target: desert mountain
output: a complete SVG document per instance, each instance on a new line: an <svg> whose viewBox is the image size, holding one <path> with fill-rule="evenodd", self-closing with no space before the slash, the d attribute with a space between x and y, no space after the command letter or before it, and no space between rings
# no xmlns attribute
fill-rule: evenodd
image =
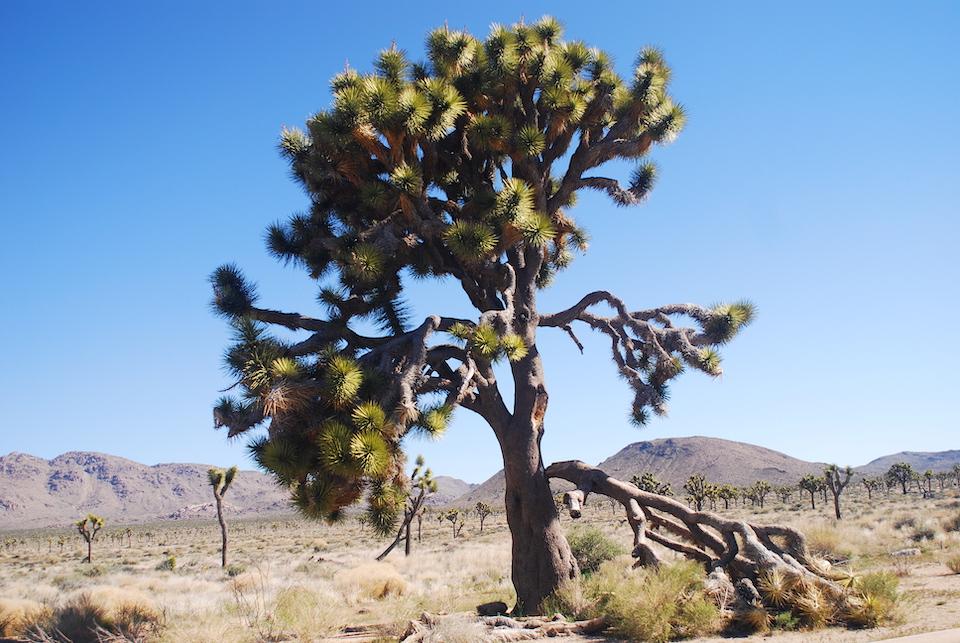
<svg viewBox="0 0 960 643"><path fill-rule="evenodd" d="M17 452L0 457L0 530L52 526L67 526L90 511L101 515L111 524L167 520L202 519L216 516L207 476L208 464L161 464L150 466L115 456L89 452L70 452L49 460ZM287 492L276 486L270 476L256 471L240 471L225 498L227 511L232 517L290 512ZM445 503L468 492L475 486L449 476L437 476L438 487L437 500Z"/></svg>
<svg viewBox="0 0 960 643"><path fill-rule="evenodd" d="M207 474L208 464L162 464L148 466L115 456L89 452L68 452L49 461L26 454L13 453L0 457L0 528L28 528L69 524L88 512L99 514L110 523L147 521L156 519L208 517L214 515ZM287 511L287 495L266 475L253 471L240 471L231 487L227 500L234 515Z"/></svg>
<svg viewBox="0 0 960 643"><path fill-rule="evenodd" d="M440 475L434 477L438 488L436 493L429 496L427 503L431 505L445 505L469 493L479 485L468 482L453 477Z"/></svg>
<svg viewBox="0 0 960 643"><path fill-rule="evenodd" d="M940 452L912 452L906 451L878 458L856 469L867 475L876 475L886 472L890 466L898 462L908 462L917 472L922 473L927 470L938 471L947 471L960 462L960 450L951 450Z"/></svg>
<svg viewBox="0 0 960 643"><path fill-rule="evenodd" d="M715 438L694 436L690 437L662 439L632 443L596 466L617 478L628 481L633 475L649 471L670 484L678 491L689 476L699 473L711 481L746 485L761 479L774 483L795 483L803 474L821 472L824 465L800 460L760 446ZM459 506L471 506L478 501L500 502L504 492L504 473L500 471L473 490L453 503ZM565 489L559 481L553 481L554 491Z"/></svg>

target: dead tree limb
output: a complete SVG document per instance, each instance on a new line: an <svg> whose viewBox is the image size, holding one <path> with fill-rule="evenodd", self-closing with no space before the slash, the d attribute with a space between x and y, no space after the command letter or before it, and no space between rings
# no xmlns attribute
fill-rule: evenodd
<svg viewBox="0 0 960 643"><path fill-rule="evenodd" d="M720 568L735 580L746 579L755 584L768 574L777 573L815 587L840 608L847 608L850 597L844 587L834 581L808 552L803 534L792 528L780 525L759 525L731 519L706 511L696 511L668 497L643 491L633 485L614 478L578 460L553 463L546 470L546 476L572 482L577 488L565 494L564 501L572 517L577 518L590 493L601 494L617 501L625 508L627 520L634 532L634 557L638 559L637 565L654 566L662 564L662 558L650 545L651 541L703 564L709 573Z"/></svg>

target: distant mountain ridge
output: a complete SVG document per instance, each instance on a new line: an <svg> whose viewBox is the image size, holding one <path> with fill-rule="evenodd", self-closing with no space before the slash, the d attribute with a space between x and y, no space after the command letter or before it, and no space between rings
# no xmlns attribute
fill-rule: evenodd
<svg viewBox="0 0 960 643"><path fill-rule="evenodd" d="M874 475L886 472L890 466L898 462L908 462L917 472L922 473L927 470L939 471L950 470L955 464L960 463L960 450L950 450L939 452L919 452L905 451L878 458L856 469L867 475Z"/></svg>
<svg viewBox="0 0 960 643"><path fill-rule="evenodd" d="M211 518L216 515L206 472L211 465L184 463L146 465L113 455L91 452L68 452L50 460L15 452L0 457L0 529L12 529L67 526L90 511L103 516L108 524ZM277 486L269 475L256 471L245 470L239 472L225 498L227 514L237 517L291 513L288 492ZM449 476L435 476L439 486L434 502L446 503L468 492L475 486Z"/></svg>
<svg viewBox="0 0 960 643"><path fill-rule="evenodd" d="M50 460L16 452L0 457L0 529L32 528L67 525L88 512L100 514L113 524L150 521L206 518L215 516L206 473L209 465L181 463L145 465L120 457L94 452L69 452ZM650 440L630 444L597 465L612 476L625 480L649 470L678 491L689 476L701 472L709 481L745 485L761 478L775 484L793 484L806 473L822 473L823 463L807 462L761 446L715 438L697 436ZM270 476L256 471L240 471L226 499L228 512L235 517L290 512L287 491L277 487ZM499 507L504 495L504 478L502 469L478 486L449 476L436 476L438 491L428 502L433 505L471 507L479 500ZM855 469L866 476L885 472L894 462L907 461L919 472L948 470L960 462L960 450L937 452L901 452L876 459ZM568 483L553 480L554 491L569 489Z"/></svg>
<svg viewBox="0 0 960 643"><path fill-rule="evenodd" d="M628 481L633 476L648 471L672 486L675 492L682 490L683 483L693 474L703 474L708 481L726 483L743 486L762 479L774 484L795 484L804 474L822 474L825 463L804 461L774 450L752 444L703 436L692 436L651 440L632 443L598 464L598 468L616 478ZM880 458L855 469L858 473L869 475L885 472L891 464L901 461L910 462L919 472L928 469L947 470L960 461L960 451L933 452L903 452ZM490 503L502 502L504 491L504 476L502 470L450 504L467 507L479 501ZM551 481L554 492L570 488L561 481Z"/></svg>

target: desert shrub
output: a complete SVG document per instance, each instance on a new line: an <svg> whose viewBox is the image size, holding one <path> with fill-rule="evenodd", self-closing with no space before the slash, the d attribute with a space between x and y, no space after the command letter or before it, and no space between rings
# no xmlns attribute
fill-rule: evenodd
<svg viewBox="0 0 960 643"><path fill-rule="evenodd" d="M706 595L703 589L704 574L701 566L692 561L683 561L653 569L630 570L631 559L618 558L602 564L596 573L584 581L586 594L596 602L595 613L607 615L613 626L613 633L631 640L658 642L704 635L717 630L720 623L719 609Z"/></svg>
<svg viewBox="0 0 960 643"><path fill-rule="evenodd" d="M934 540L936 533L933 527L926 525L922 525L914 529L910 536L911 541L918 543L927 540Z"/></svg>
<svg viewBox="0 0 960 643"><path fill-rule="evenodd" d="M894 522L894 528L900 530L909 527L911 528L916 526L916 522L915 518L911 517L903 517Z"/></svg>
<svg viewBox="0 0 960 643"><path fill-rule="evenodd" d="M840 527L824 524L816 524L804 530L809 551L817 557L833 562L849 559L854 555L853 540L843 533Z"/></svg>
<svg viewBox="0 0 960 643"><path fill-rule="evenodd" d="M43 623L38 624L38 628L47 636L59 640L64 639L75 643L100 642L110 635L127 640L142 640L147 639L159 632L163 626L163 615L147 597L135 591L103 587L81 592L56 608Z"/></svg>
<svg viewBox="0 0 960 643"><path fill-rule="evenodd" d="M334 579L336 584L342 591L355 593L361 597L379 600L392 595L403 595L407 590L407 583L392 565L385 563L366 563L352 569L342 571L336 575Z"/></svg>
<svg viewBox="0 0 960 643"><path fill-rule="evenodd" d="M542 608L544 614L552 615L558 613L574 620L590 617L595 603L586 596L582 581L578 578L564 583L544 601Z"/></svg>
<svg viewBox="0 0 960 643"><path fill-rule="evenodd" d="M787 610L776 614L771 621L771 628L778 630L791 631L799 629L801 624L800 619L795 616L791 611Z"/></svg>
<svg viewBox="0 0 960 643"><path fill-rule="evenodd" d="M579 527L570 531L567 537L568 543L582 573L588 575L597 571L603 563L626 553L625 549L622 545L605 535L602 531L595 527Z"/></svg>
<svg viewBox="0 0 960 643"><path fill-rule="evenodd" d="M86 565L81 568L79 573L83 576L93 578L102 576L106 573L106 569L101 565Z"/></svg>
<svg viewBox="0 0 960 643"><path fill-rule="evenodd" d="M177 565L175 556L169 556L160 562L155 568L158 571L174 571Z"/></svg>
<svg viewBox="0 0 960 643"><path fill-rule="evenodd" d="M49 619L51 612L50 608L40 603L25 599L0 599L0 637L18 638L22 637L37 626Z"/></svg>
<svg viewBox="0 0 960 643"><path fill-rule="evenodd" d="M895 574L888 572L874 572L857 578L852 587L858 594L851 602L850 607L844 618L851 627L875 627L893 618L899 598L898 588L899 580Z"/></svg>
<svg viewBox="0 0 960 643"><path fill-rule="evenodd" d="M944 520L943 526L944 530L948 532L960 532L960 513L959 513L952 516L945 521Z"/></svg>
<svg viewBox="0 0 960 643"><path fill-rule="evenodd" d="M273 611L273 617L282 628L296 633L299 640L313 640L317 637L335 633L344 624L337 616L338 612L332 607L336 605L335 597L323 597L311 589L301 586L293 586L280 591L276 596Z"/></svg>
<svg viewBox="0 0 960 643"><path fill-rule="evenodd" d="M246 571L246 567L242 565L236 564L231 564L227 566L225 571L227 576L231 578L234 578L242 574Z"/></svg>
<svg viewBox="0 0 960 643"><path fill-rule="evenodd" d="M946 566L955 574L960 574L960 555L953 555L945 561Z"/></svg>

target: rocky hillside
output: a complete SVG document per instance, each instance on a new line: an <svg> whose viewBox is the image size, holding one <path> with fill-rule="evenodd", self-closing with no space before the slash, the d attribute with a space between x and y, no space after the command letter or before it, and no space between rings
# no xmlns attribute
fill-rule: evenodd
<svg viewBox="0 0 960 643"><path fill-rule="evenodd" d="M208 465L192 464L163 464L148 466L115 456L88 452L69 452L48 461L27 454L15 453L0 457L0 529L68 525L88 512L99 514L110 523L147 521L156 519L205 517L213 515L212 499L207 476ZM235 515L287 511L287 495L266 475L253 471L240 471L227 496L230 511Z"/></svg>
<svg viewBox="0 0 960 643"><path fill-rule="evenodd" d="M760 479L775 483L794 483L806 473L820 473L825 465L800 460L760 446L708 437L682 437L632 443L596 466L619 479L628 480L634 475L649 471L679 490L690 475L700 473L710 481L746 485ZM471 506L478 501L491 502L502 502L504 487L504 473L500 471L473 490L453 503L459 506ZM561 481L552 481L555 492L569 488Z"/></svg>
<svg viewBox="0 0 960 643"><path fill-rule="evenodd" d="M89 512L101 515L111 524L167 520L206 519L216 515L207 477L208 464L163 464L148 466L115 456L89 452L70 452L48 461L31 455L16 453L0 456L0 529L13 529L68 525ZM232 516L268 515L290 512L287 492L276 486L268 475L255 471L240 471L224 500L227 511ZM437 476L438 489L434 502L445 504L471 491L475 486L449 476Z"/></svg>
<svg viewBox="0 0 960 643"><path fill-rule="evenodd" d="M917 471L921 473L929 469L935 472L951 470L955 465L960 464L960 449L938 452L901 452L876 459L863 466L857 468L858 472L868 475L874 475L886 472L890 466L898 462L907 462Z"/></svg>

